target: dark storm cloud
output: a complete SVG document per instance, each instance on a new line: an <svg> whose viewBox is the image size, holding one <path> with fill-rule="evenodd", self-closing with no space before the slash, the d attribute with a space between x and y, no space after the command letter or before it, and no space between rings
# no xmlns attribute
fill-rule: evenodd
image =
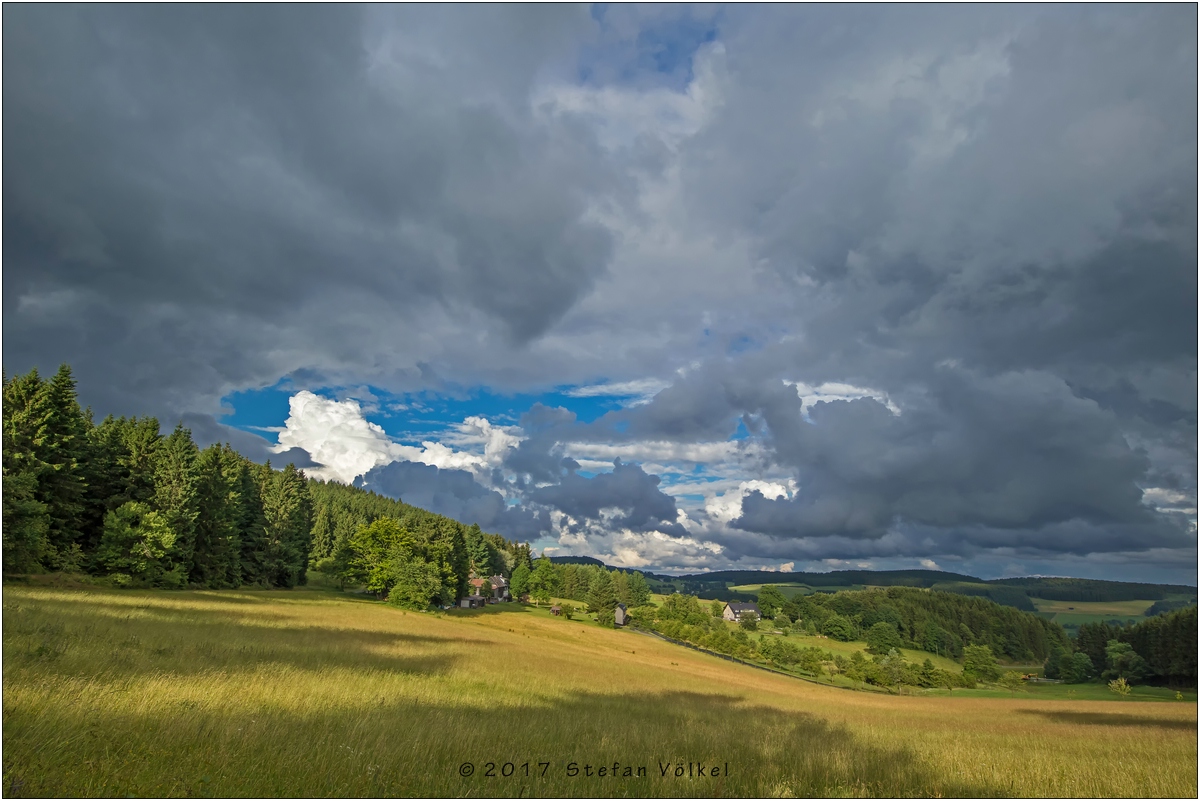
<svg viewBox="0 0 1200 801"><path fill-rule="evenodd" d="M686 537L687 531L676 522L677 514L675 499L658 489L661 479L657 476L647 474L639 465L625 464L616 459L612 472L598 474L590 478L571 473L566 474L558 484L538 488L528 494L529 502L554 508L579 520L600 521L604 509L617 509L623 513L609 521L610 526L617 529L626 528L639 532L656 531Z"/></svg>
<svg viewBox="0 0 1200 801"><path fill-rule="evenodd" d="M652 401L581 423L569 412L537 406L520 421L527 438L508 453L494 486L590 521L642 531L676 525L675 504L652 475L628 465L590 479L578 475L563 443L723 442L742 422L770 464L744 464L747 479L785 468L798 483L795 498L747 497L736 529L699 514L692 521L731 558L988 558L1036 552L1048 559L1143 552L1195 561L1197 258L1196 7L1152 6L736 6L716 13L622 7L595 14L568 7L6 6L4 13L4 358L8 373L73 361L85 399L101 412L212 415L226 391L273 385L281 376L415 389L490 381L539 390L577 380L673 379ZM506 517L501 496L462 477L408 466L396 470L447 507ZM802 405L789 381L866 387L901 411L863 399Z"/></svg>
<svg viewBox="0 0 1200 801"><path fill-rule="evenodd" d="M521 342L542 333L572 305L604 268L612 250L608 230L582 219L586 200L612 184L596 167L587 136L533 123L525 96L530 80L588 20L583 9L386 9L355 6L29 7L6 9L4 61L5 362L75 361L101 404L184 411L188 388L212 394L307 365L279 355L300 309L320 299L330 315L309 358L337 358L360 330L360 320L338 319L364 295L395 312L437 302L450 311L473 306L497 322L499 333Z"/></svg>
<svg viewBox="0 0 1200 801"><path fill-rule="evenodd" d="M242 430L219 423L212 416L193 413L181 415L180 422L191 431L193 439L201 449L210 445L227 443L242 455L257 463L264 463L270 461L277 467L286 465L290 463L301 469L321 466L301 447L293 447L281 452L272 451L273 444L264 438Z"/></svg>
<svg viewBox="0 0 1200 801"><path fill-rule="evenodd" d="M466 524L478 524L484 530L522 541L533 539L550 528L546 514L518 507L509 507L499 493L481 486L468 471L441 469L435 466L412 462L397 462L371 470L355 483L379 493L460 521Z"/></svg>

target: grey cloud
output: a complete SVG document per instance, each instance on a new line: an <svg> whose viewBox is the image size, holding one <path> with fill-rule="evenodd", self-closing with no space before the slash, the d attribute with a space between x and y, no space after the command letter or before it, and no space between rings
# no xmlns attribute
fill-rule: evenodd
<svg viewBox="0 0 1200 801"><path fill-rule="evenodd" d="M1194 534L1140 504L1140 488L1171 487L1196 504L1196 8L1189 6L805 6L704 9L619 7L591 16L581 8L15 6L4 11L4 361L9 373L72 361L84 396L100 413L214 413L223 394L293 376L297 386L343 383L421 390L456 383L539 391L573 381L677 377L653 401L582 424L567 412L535 407L522 422L528 435L503 466L520 477L513 490L589 514L620 482L580 477L563 458L562 441L724 440L741 421L800 482L796 500L747 499L742 530L705 529L740 557L891 553L890 558L1041 547L1046 554L1177 552L1194 563ZM609 149L596 108L554 114L532 106L529 90L548 75L614 90L680 88L697 73L685 53L714 27L720 44L695 134L659 140L676 104ZM807 423L786 380L853 384L885 392L904 412L898 418L870 400L817 405ZM660 486L627 473L640 526L675 519ZM636 118L647 95L617 109Z"/></svg>
<svg viewBox="0 0 1200 801"><path fill-rule="evenodd" d="M181 415L180 421L191 431L193 439L199 447L203 448L213 444L227 443L244 456L259 464L269 461L276 466L281 466L291 463L301 469L321 466L301 447L293 447L281 452L272 451L272 443L262 437L221 423L211 416L193 413Z"/></svg>
<svg viewBox="0 0 1200 801"><path fill-rule="evenodd" d="M648 474L638 465L626 464L616 459L611 473L601 473L589 478L568 472L558 484L538 488L528 494L528 502L555 508L577 519L600 520L602 510L615 508L624 513L611 521L611 527L629 529L642 532L655 530L679 536L687 536L686 530L676 522L677 510L675 499L658 489L661 479L657 476Z"/></svg>
<svg viewBox="0 0 1200 801"><path fill-rule="evenodd" d="M317 363L336 364L359 332L355 321L328 321L305 360L278 348L289 335L304 337L297 311L321 299L333 318L356 306L360 313L383 300L394 312L439 304L451 315L478 308L502 336L521 343L546 331L590 286L612 255L608 230L583 218L588 199L617 190L586 135L533 119L525 95L534 76L591 23L583 9L375 9L360 7L62 7L12 9L5 26L5 361L105 362L120 382L138 372L120 367L123 361L155 365L137 407L183 411L188 387L206 397ZM440 36L433 50L414 33L424 28ZM231 349L271 346L241 357L220 358ZM99 402L116 404L139 398L114 391Z"/></svg>
<svg viewBox="0 0 1200 801"><path fill-rule="evenodd" d="M798 422L793 409L767 409L765 417L771 428L778 458L795 468L801 489L795 499L770 501L755 494L746 499L740 527L785 536L821 536L880 537L897 521L948 527L976 525L1004 528L1035 528L1076 519L1116 525L1150 522L1151 512L1141 504L1140 482L1149 466L1145 455L1132 450L1121 435L1114 416L1073 395L1062 381L1033 371L985 378L946 368L925 399L910 398L898 417L872 399L816 403L810 413L812 423Z"/></svg>
<svg viewBox="0 0 1200 801"><path fill-rule="evenodd" d="M550 528L546 514L519 507L510 507L499 493L481 486L467 471L442 469L435 466L405 461L375 468L356 481L357 485L468 524L478 524L484 530L522 541L531 540Z"/></svg>

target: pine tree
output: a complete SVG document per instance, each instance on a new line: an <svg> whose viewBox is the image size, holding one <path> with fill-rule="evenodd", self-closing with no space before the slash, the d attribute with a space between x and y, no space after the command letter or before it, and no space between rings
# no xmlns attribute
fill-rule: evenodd
<svg viewBox="0 0 1200 801"><path fill-rule="evenodd" d="M185 582L192 569L195 544L196 522L199 513L195 467L198 451L189 431L179 423L171 435L162 440L157 453L154 476L155 489L153 508L157 510L173 535L171 559L181 578L181 583Z"/></svg>
<svg viewBox="0 0 1200 801"><path fill-rule="evenodd" d="M649 603L651 596L650 589L644 575L640 572L631 572L628 579L630 599L629 606L640 606Z"/></svg>
<svg viewBox="0 0 1200 801"><path fill-rule="evenodd" d="M158 452L163 442L159 421L152 417L138 418L134 417L125 422L123 417L122 438L124 446L120 461L127 474L127 483L125 493L127 500L142 502L153 502L156 493L155 480Z"/></svg>
<svg viewBox="0 0 1200 801"><path fill-rule="evenodd" d="M241 583L240 542L237 523L240 503L238 474L239 458L230 449L215 444L201 452L196 461L196 487L197 513L192 561L189 578L191 582L214 588L236 586Z"/></svg>
<svg viewBox="0 0 1200 801"><path fill-rule="evenodd" d="M269 586L268 571L266 563L267 542L266 521L263 511L261 488L272 472L269 465L255 465L242 457L237 470L238 507L236 511L236 524L240 549L241 583Z"/></svg>
<svg viewBox="0 0 1200 801"><path fill-rule="evenodd" d="M38 458L51 468L40 475L37 499L46 505L49 521L48 537L53 550L51 558L58 569L73 570L81 568L80 527L83 519L85 486L80 463L85 456L87 425L77 401L75 384L69 365L63 364L53 378L39 386L42 437L37 445Z"/></svg>
<svg viewBox="0 0 1200 801"><path fill-rule="evenodd" d="M615 592L612 578L608 571L602 569L595 576L589 588L587 612L597 614L601 625L610 626L615 625L613 614L618 601Z"/></svg>
<svg viewBox="0 0 1200 801"><path fill-rule="evenodd" d="M614 593L618 602L623 603L628 607L632 605L629 586L628 575L622 571L611 571L610 576L612 581Z"/></svg>
<svg viewBox="0 0 1200 801"><path fill-rule="evenodd" d="M49 552L50 519L46 504L39 500L39 484L42 476L51 468L38 458L37 442L43 431L45 413L41 407L40 379L34 369L28 375L10 379L5 376L3 386L3 557L4 571L21 573L39 571Z"/></svg>
<svg viewBox="0 0 1200 801"><path fill-rule="evenodd" d="M261 487L263 513L265 520L266 547L264 563L266 579L272 586L293 587L306 582L312 520L312 504L304 474L289 463L282 471L267 476Z"/></svg>
<svg viewBox="0 0 1200 801"><path fill-rule="evenodd" d="M99 545L103 531L105 516L128 501L128 470L121 461L124 454L123 427L126 423L123 417L119 421L109 414L99 425L91 425L90 407L84 414L89 423L86 445L86 457L83 464L83 476L86 484L82 528L82 549L89 554L94 554Z"/></svg>

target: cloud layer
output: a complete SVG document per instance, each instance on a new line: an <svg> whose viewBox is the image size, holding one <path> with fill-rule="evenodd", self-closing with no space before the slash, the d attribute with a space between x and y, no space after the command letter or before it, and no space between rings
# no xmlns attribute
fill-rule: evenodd
<svg viewBox="0 0 1200 801"><path fill-rule="evenodd" d="M731 7L29 6L6 9L4 37L4 362L9 373L70 361L94 410L185 420L203 441L231 440L256 458L291 459L324 477L364 482L550 547L661 568L932 562L987 573L1098 570L1111 577L1195 577L1197 396L1196 11L1193 6ZM463 412L422 434L388 433L377 411L420 394L469 398L478 392L559 393L529 407ZM222 397L286 379L294 389L289 416L271 425L276 442L222 424ZM585 415L583 403L608 400L607 413Z"/></svg>

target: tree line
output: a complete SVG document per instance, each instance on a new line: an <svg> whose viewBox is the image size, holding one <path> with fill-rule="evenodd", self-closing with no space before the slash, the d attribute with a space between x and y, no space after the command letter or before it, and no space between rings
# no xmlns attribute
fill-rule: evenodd
<svg viewBox="0 0 1200 801"><path fill-rule="evenodd" d="M90 409L81 409L70 367L64 364L50 380L34 371L3 381L3 562L6 573L58 571L103 575L118 586L225 588L242 586L291 587L305 583L311 565L343 582L362 584L384 596L400 583L397 599L414 606L426 589L428 602L451 602L466 591L470 573L508 575L518 564L531 562L529 547L359 488L309 479L291 463L281 470L251 461L225 444L200 449L182 424L164 436L155 417L108 417L96 424Z"/></svg>
<svg viewBox="0 0 1200 801"><path fill-rule="evenodd" d="M987 646L997 657L1016 662L1042 661L1055 643L1065 647L1069 640L1061 627L1038 616L979 597L905 587L800 595L787 600L775 586L765 585L759 593L759 606L764 616L784 625L800 624L806 633L822 634L841 641L864 640L869 631L891 631L899 646L959 659L968 646Z"/></svg>
<svg viewBox="0 0 1200 801"><path fill-rule="evenodd" d="M515 597L526 595L539 604L548 602L553 597L584 602L587 613L596 615L601 625L613 626L613 614L618 602L629 608L644 606L651 601L651 589L644 575L637 571L611 570L600 564L554 563L544 556L532 563L517 565L512 574L510 590Z"/></svg>
<svg viewBox="0 0 1200 801"><path fill-rule="evenodd" d="M1120 626L1106 621L1080 625L1073 649L1050 654L1046 664L1046 676L1069 682L1080 682L1095 678L1111 679L1122 678L1130 683L1141 682L1158 684L1195 686L1197 679L1197 607L1189 607L1164 613L1133 625Z"/></svg>
<svg viewBox="0 0 1200 801"><path fill-rule="evenodd" d="M764 615L770 610L776 615L763 623L782 636L751 638L750 633L759 629L760 621L752 614L744 614L737 626L730 626L723 617L725 603L715 599L704 605L696 596L676 593L667 597L661 606L638 607L632 610L635 623L672 639L683 641L714 652L761 663L817 678L826 677L832 682L835 676L842 675L860 687L866 684L891 689L905 685L918 687L973 688L980 682L1019 681L1019 675L1003 673L988 645L966 645L963 650L961 671L936 668L928 657L919 664L905 659L899 648L907 647L892 624L881 621L874 622L866 635L868 656L857 650L848 657L819 648L802 646L788 639L788 635L809 633L805 619L790 620L781 605L788 604L773 586L769 589ZM765 603L760 595L760 610Z"/></svg>

